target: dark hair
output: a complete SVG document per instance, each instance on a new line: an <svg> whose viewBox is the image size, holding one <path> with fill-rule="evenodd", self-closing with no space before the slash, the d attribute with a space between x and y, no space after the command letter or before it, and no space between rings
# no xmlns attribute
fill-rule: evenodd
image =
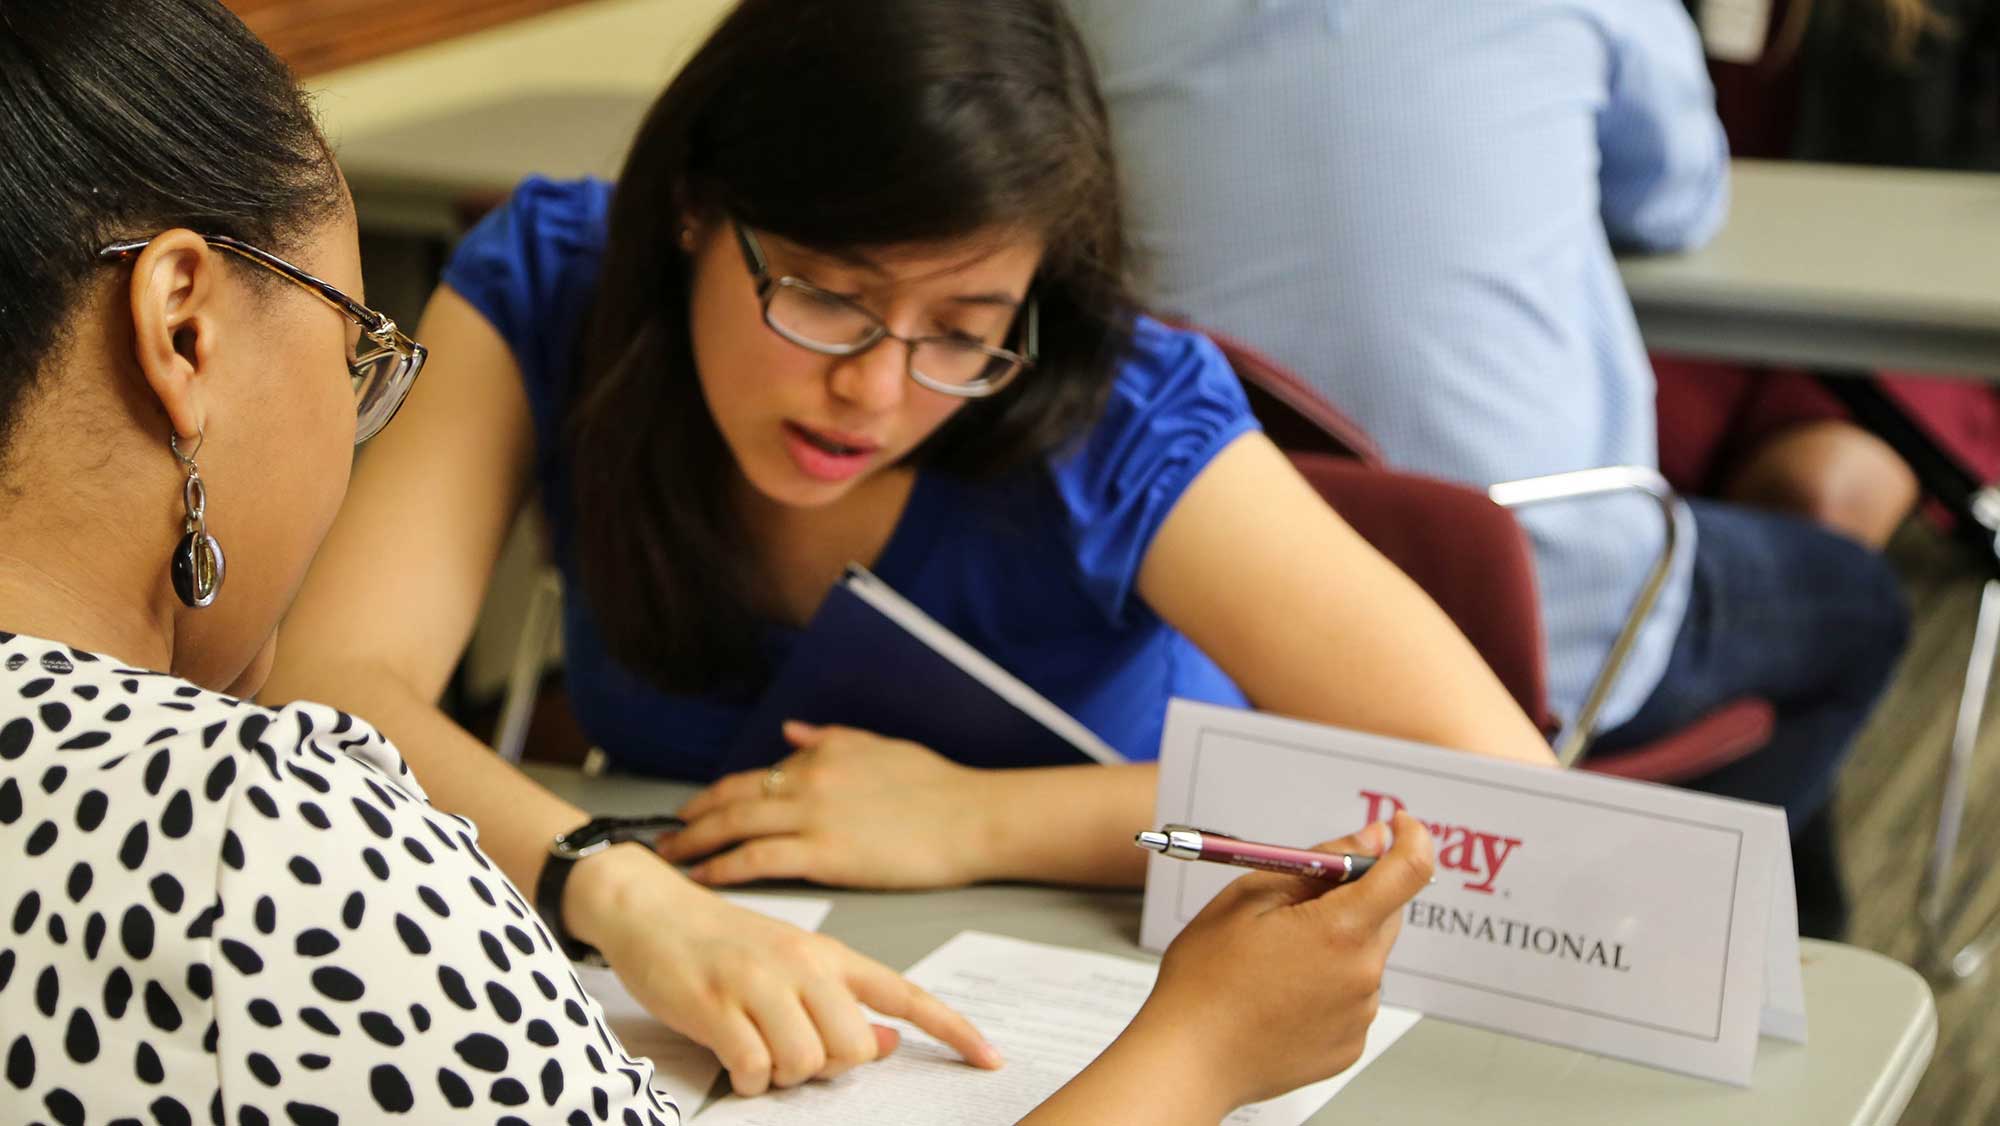
<svg viewBox="0 0 2000 1126"><path fill-rule="evenodd" d="M7 151L0 163L0 455L4 453L41 364L62 339L84 285L104 272L95 252L114 237L140 237L175 227L232 236L282 252L300 230L337 211L345 197L334 164L289 70L232 14L213 0L65 0L42 3L0 3L0 135Z"/></svg>
<svg viewBox="0 0 2000 1126"><path fill-rule="evenodd" d="M1916 63L1919 47L1956 35L1956 22L1935 8L1933 0L1795 0L1779 33L1773 58L1789 62L1804 48L1809 38L1818 40L1821 49L1839 51L1879 66L1886 64L1892 69L1905 70Z"/></svg>
<svg viewBox="0 0 2000 1126"><path fill-rule="evenodd" d="M1056 0L743 0L670 85L643 123L614 195L605 257L583 339L567 431L581 575L611 656L669 691L744 688L760 669L760 613L767 589L733 506L729 455L697 384L688 319L691 268L678 243L685 217L733 220L825 252L949 240L1003 224L1040 232L1049 246L1032 285L1040 310L1040 361L996 397L971 402L909 457L924 470L976 477L1011 471L1081 431L1098 413L1131 333L1132 309L1123 278L1122 231L1108 120L1083 43Z"/></svg>

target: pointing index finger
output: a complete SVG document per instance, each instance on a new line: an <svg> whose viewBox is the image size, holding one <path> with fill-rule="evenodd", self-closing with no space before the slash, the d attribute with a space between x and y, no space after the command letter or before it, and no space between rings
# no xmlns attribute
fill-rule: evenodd
<svg viewBox="0 0 2000 1126"><path fill-rule="evenodd" d="M860 1001L880 1013L908 1021L953 1049L973 1065L986 1069L997 1069L1004 1063L1000 1054L967 1019L918 986L878 963L856 955L849 974L849 984Z"/></svg>

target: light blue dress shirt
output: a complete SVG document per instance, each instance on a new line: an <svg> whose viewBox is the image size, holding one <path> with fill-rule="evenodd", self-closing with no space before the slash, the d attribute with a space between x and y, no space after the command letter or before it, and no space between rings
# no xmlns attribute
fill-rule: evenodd
<svg viewBox="0 0 2000 1126"><path fill-rule="evenodd" d="M1720 225L1727 203L1727 153L1697 35L1679 0L1070 0L1097 58L1112 113L1138 267L1153 306L1244 340L1300 373L1368 430L1396 466L1478 485L1599 465L1656 465L1653 377L1613 259L1612 243L1663 251L1700 243ZM1549 647L1551 701L1561 716L1574 717L1663 541L1657 510L1641 499L1615 499L1523 513L1536 554ZM1692 535L1599 724L1615 727L1657 687L1687 605Z"/></svg>

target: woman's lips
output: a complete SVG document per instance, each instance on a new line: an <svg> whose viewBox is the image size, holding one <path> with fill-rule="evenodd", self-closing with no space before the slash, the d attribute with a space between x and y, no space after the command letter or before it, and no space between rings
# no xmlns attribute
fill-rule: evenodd
<svg viewBox="0 0 2000 1126"><path fill-rule="evenodd" d="M867 468L880 446L864 438L837 431L824 430L786 421L784 428L787 452L798 469L807 476L822 482L837 483L851 479Z"/></svg>

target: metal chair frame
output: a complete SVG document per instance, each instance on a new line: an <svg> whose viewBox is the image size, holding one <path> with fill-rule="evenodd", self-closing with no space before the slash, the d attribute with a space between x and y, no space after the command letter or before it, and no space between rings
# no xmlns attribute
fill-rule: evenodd
<svg viewBox="0 0 2000 1126"><path fill-rule="evenodd" d="M494 748L505 761L516 765L521 761L547 658L561 622L562 588L559 571L553 566L545 564L539 573L527 605L506 684L502 710L496 729Z"/></svg>
<svg viewBox="0 0 2000 1126"><path fill-rule="evenodd" d="M1662 518L1663 543L1604 662L1591 685L1574 721L1566 725L1555 752L1562 767L1571 768L1581 759L1596 734L1597 719L1628 662L1639 633L1657 603L1673 565L1674 556L1684 538L1681 507L1673 487L1656 470L1640 466L1616 466L1559 473L1495 484L1486 491L1495 504L1513 511L1550 504L1628 495L1643 496L1653 501Z"/></svg>
<svg viewBox="0 0 2000 1126"><path fill-rule="evenodd" d="M1872 374L1825 373L1818 382L1843 403L1865 427L1892 446L1913 470L1925 491L1955 517L1954 536L1989 577L1983 583L1947 761L1940 780L1938 822L1920 886L1918 906L1924 936L1917 955L1918 968L1943 987L1975 978L2000 948L2000 912L1985 920L1969 942L1949 950L1950 935L1960 928L1972 906L1971 881L1956 883L1951 879L1969 795L1974 756L1983 726L1990 684L2000 646L2000 486L1984 483L1914 423L1900 405L1888 397Z"/></svg>

